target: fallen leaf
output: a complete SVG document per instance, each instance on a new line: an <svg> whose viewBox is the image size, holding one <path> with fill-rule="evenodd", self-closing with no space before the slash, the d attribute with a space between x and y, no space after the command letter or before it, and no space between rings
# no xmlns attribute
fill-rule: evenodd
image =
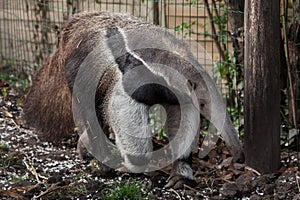
<svg viewBox="0 0 300 200"><path fill-rule="evenodd" d="M227 159L223 160L221 164L217 165L216 169L217 168L218 169L227 168L231 165L233 161L233 157L228 157L230 158L225 158Z"/></svg>

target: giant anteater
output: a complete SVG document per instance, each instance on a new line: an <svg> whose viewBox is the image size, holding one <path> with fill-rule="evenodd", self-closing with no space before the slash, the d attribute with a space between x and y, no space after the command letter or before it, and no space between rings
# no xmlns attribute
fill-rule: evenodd
<svg viewBox="0 0 300 200"><path fill-rule="evenodd" d="M193 106L205 117L211 121L222 135L228 147L236 160L243 160L243 152L236 132L227 114L223 115L224 120L221 119L222 100L213 82L203 70L198 71L194 66L196 62L186 45L164 29L127 14L105 12L83 12L72 17L63 27L58 48L36 73L30 90L24 103L24 110L26 122L31 126L35 127L43 140L52 141L58 141L67 136L74 133L75 126L73 118L72 100L72 95L78 76L80 72L79 83L84 85L97 71L101 71L93 100L96 112L97 120L106 134L110 133L115 135L115 142L127 169L134 172L148 171L141 165L146 165L151 159L152 144L151 137L143 137L149 133L149 108L156 103L164 106L167 112L166 130L170 140L177 138L170 148L175 155L171 175L166 186L177 188L182 187L184 183L192 185L195 183L190 165L190 154L196 143L197 134L199 131L198 114L193 107L181 105L182 102L195 102L191 95L196 93L196 101L198 105ZM136 36L140 38L136 45L149 40L148 43L158 43L163 48L148 48L130 49L130 43L134 42ZM83 64L88 65L86 59L95 49L101 58L96 60L91 68L84 68ZM81 137L87 147L93 143L88 132L84 132ZM157 63L166 67L158 67L150 63ZM168 73L168 69L175 71L177 73ZM73 106L81 108L80 102ZM83 87L90 88L89 84ZM183 79L178 75L183 75ZM143 85L143 81L148 83Z"/></svg>

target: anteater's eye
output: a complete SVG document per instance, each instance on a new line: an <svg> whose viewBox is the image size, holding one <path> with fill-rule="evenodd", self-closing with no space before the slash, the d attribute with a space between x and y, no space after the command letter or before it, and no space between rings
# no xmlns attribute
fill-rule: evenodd
<svg viewBox="0 0 300 200"><path fill-rule="evenodd" d="M188 80L187 84L189 89L190 89L190 91L197 89L196 88L196 83L192 82L193 81Z"/></svg>

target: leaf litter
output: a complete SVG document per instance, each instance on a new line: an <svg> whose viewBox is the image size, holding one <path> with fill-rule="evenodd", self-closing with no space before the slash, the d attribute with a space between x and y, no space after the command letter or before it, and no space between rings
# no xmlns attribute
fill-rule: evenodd
<svg viewBox="0 0 300 200"><path fill-rule="evenodd" d="M53 145L52 143L40 141L33 129L25 126L21 119L22 113L20 102L22 95L15 89L11 87L1 79L0 90L5 87L6 96L0 95L0 199L103 199L103 195L123 182L141 183L142 199L246 199L300 199L300 178L298 153L286 149L282 150L282 167L277 173L262 175L255 170L243 164L235 163L224 143L220 140L212 151L202 159L198 159L198 150L194 151L192 168L198 185L192 188L188 186L181 190L167 189L163 187L166 183L170 167L148 174L135 174L118 172L111 170L103 172L101 163L91 158L82 161L76 153L76 145L77 137L62 141L61 145Z"/></svg>

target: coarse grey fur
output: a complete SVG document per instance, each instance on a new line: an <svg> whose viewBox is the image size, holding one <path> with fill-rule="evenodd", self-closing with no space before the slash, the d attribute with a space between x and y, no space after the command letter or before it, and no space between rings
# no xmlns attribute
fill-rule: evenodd
<svg viewBox="0 0 300 200"><path fill-rule="evenodd" d="M180 155L174 163L171 175L167 186L177 188L182 187L184 183L194 185L193 175L188 160L190 154L196 143L196 137L192 136L200 130L197 121L199 114L194 108L188 106L184 108L189 112L182 112L177 99L178 95L184 98L192 93L196 93L199 108L202 115L211 121L221 133L227 145L236 160L243 159L243 152L236 132L227 114L223 125L219 121L218 114L211 115L212 104L221 105L222 99L207 73L201 70L201 74L193 67L195 60L189 60L192 56L185 44L161 28L127 14L104 12L83 12L70 19L63 28L59 48L38 72L24 105L25 117L28 123L44 133L43 137L49 140L58 140L62 136L72 132L75 124L71 122L72 111L70 107L72 103L72 91L82 64L91 52L100 46L101 50L100 54L101 58L95 67L86 73L98 74L100 70L101 77L96 89L95 102L96 114L102 128L106 134L112 133L115 137L116 144L124 160L125 166L132 171L140 171L139 163L147 163L147 158L151 156L152 142L149 138L150 130L148 109L154 104L161 104L166 108L167 116L166 128L169 139L176 137L181 143L174 143L171 149L175 155ZM141 49L133 50L129 48L130 40L127 36L128 32L140 28L150 32L165 35L160 42L168 46L170 42L173 46L172 52L158 49ZM179 77L168 76L166 70L161 68L147 65L148 62L157 63L168 66L184 76L188 80L182 84L178 81ZM165 88L157 85L144 86L132 93L130 89L136 84L140 84L148 78L172 88L172 92ZM86 131L80 136L79 147L83 144L93 144ZM116 44L110 44L107 39L116 35L122 39ZM85 82L89 90L89 78L84 76L79 78L80 82ZM136 67L141 66L143 73L136 73ZM36 109L42 111L36 114ZM145 153L145 157L138 156ZM182 154L181 149L186 149ZM183 127L179 127L180 121ZM214 93L212 98L210 92ZM118 49L115 45L120 45Z"/></svg>

